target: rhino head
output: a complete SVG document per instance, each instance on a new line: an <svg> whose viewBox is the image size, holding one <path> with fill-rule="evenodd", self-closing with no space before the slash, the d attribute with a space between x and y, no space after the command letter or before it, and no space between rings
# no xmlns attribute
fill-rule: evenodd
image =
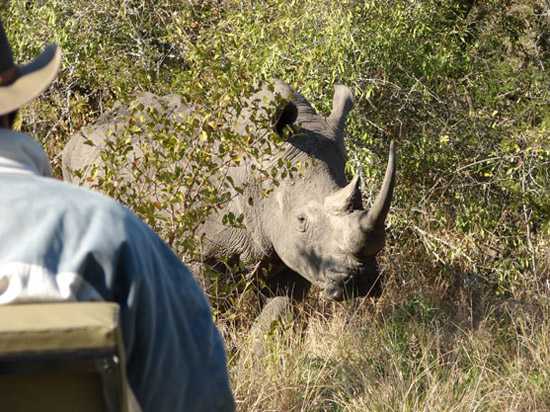
<svg viewBox="0 0 550 412"><path fill-rule="evenodd" d="M278 132L290 125L294 133L285 141L282 156L294 162L302 161L307 165L299 176L289 177L273 190L263 207L262 216L262 229L276 253L285 265L322 289L326 297L335 300L342 300L350 296L378 296L381 292L380 274L376 258L377 253L383 248L385 237L385 220L390 208L395 181L395 162L394 145L391 141L388 162L382 186L369 211L363 209L358 175L348 182L344 170L346 158L344 143L344 131L346 118L352 106L352 93L347 87L339 85L335 88L332 111L328 117L320 116L301 95L293 92L288 85L278 81L274 91L287 99L277 113L274 129Z"/></svg>

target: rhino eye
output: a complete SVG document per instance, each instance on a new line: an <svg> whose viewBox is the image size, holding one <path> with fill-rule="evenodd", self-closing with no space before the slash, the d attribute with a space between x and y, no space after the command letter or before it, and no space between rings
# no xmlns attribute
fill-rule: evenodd
<svg viewBox="0 0 550 412"><path fill-rule="evenodd" d="M304 232L306 231L307 227L307 219L305 215L303 214L299 214L297 217L298 229L299 231Z"/></svg>

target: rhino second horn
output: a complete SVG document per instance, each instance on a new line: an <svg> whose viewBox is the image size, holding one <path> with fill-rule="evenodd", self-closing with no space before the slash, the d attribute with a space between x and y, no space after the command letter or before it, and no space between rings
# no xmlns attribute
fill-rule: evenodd
<svg viewBox="0 0 550 412"><path fill-rule="evenodd" d="M360 196L359 187L359 177L357 174L345 187L340 189L335 193L325 198L324 204L326 209L331 213L339 215L348 213L353 210L355 196Z"/></svg>
<svg viewBox="0 0 550 412"><path fill-rule="evenodd" d="M353 105L353 96L351 90L347 86L341 85L336 85L334 94L333 99L332 111L327 120L336 129L338 133L342 133L344 129L346 120L349 113Z"/></svg>
<svg viewBox="0 0 550 412"><path fill-rule="evenodd" d="M395 184L396 167L395 160L394 142L391 140L388 162L382 187L375 200L370 210L361 219L360 224L363 231L368 232L377 229L377 230L384 229L385 220L390 208Z"/></svg>

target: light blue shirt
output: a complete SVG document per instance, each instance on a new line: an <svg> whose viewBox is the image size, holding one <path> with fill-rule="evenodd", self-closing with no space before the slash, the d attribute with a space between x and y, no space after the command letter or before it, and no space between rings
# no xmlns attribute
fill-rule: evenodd
<svg viewBox="0 0 550 412"><path fill-rule="evenodd" d="M126 208L105 196L50 178L48 160L40 145L24 134L0 128L0 264L0 303L31 301L98 300L114 301L120 305L122 327L127 359L128 380L144 412L207 411L234 411L234 403L229 384L223 342L212 320L211 312L204 294L189 271L157 235Z"/></svg>

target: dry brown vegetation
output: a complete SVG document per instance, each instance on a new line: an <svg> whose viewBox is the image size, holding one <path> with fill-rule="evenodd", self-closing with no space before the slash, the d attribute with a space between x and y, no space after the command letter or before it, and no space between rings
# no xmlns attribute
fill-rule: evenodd
<svg viewBox="0 0 550 412"><path fill-rule="evenodd" d="M408 275L417 274L405 284L395 283L401 274L389 273L390 283L381 299L376 302L366 299L344 304L320 302L313 298L294 312L293 317L273 325L271 331L264 336L266 353L258 358L251 349L251 343L243 328L224 324L234 390L241 411L550 411L550 341L549 304L545 293L536 293L523 300L496 296L478 280L458 271L443 275L432 284L424 284L425 277L419 270L413 271L397 259L390 264L390 271L405 269ZM389 249L385 255L392 256Z"/></svg>
<svg viewBox="0 0 550 412"><path fill-rule="evenodd" d="M492 410L497 411L544 411L549 409L549 363L548 321L533 321L532 314L516 308L499 313L488 313L476 330L454 324L440 313L432 314L430 319L422 319L422 314L411 313L415 308L399 308L384 314L369 310L344 307L331 311L330 315L308 314L307 327L303 330L297 330L295 325L282 325L267 337L269 352L264 358L231 367L234 388L241 410L252 411L422 411ZM242 349L241 355L248 356L248 351Z"/></svg>

